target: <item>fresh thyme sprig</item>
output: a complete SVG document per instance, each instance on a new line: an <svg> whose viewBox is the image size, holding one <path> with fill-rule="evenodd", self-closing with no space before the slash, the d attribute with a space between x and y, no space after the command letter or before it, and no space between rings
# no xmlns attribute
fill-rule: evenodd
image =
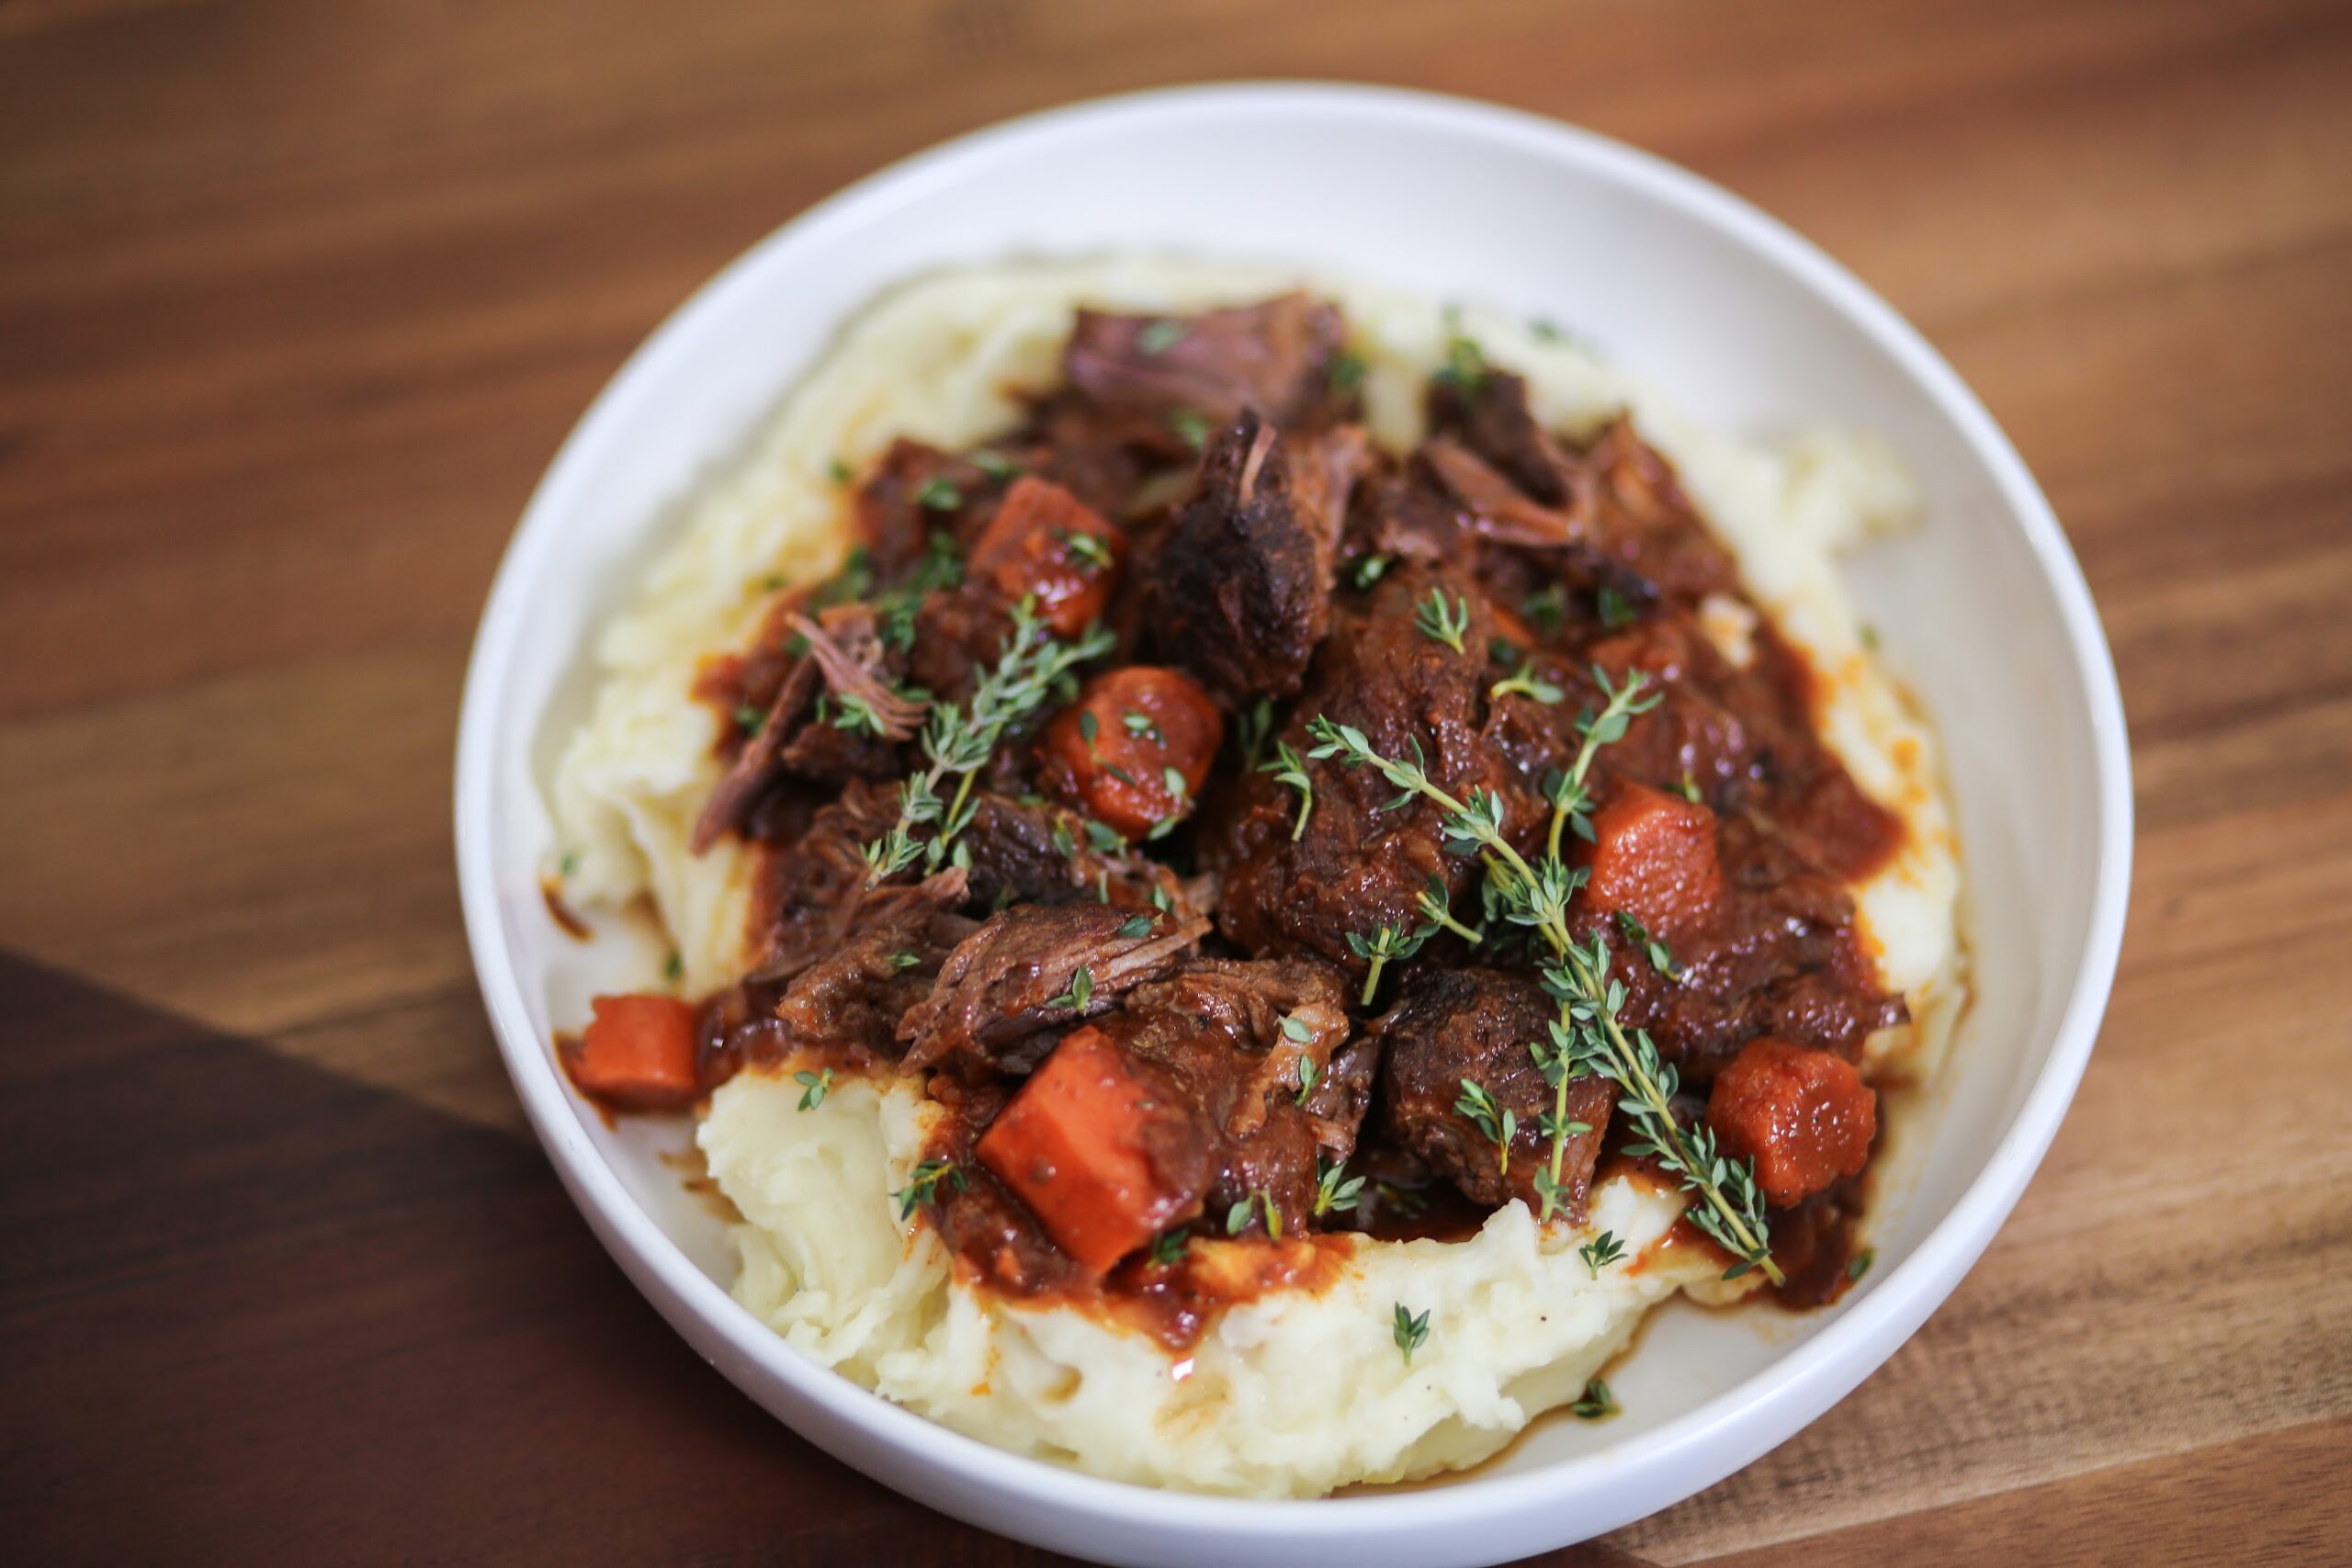
<svg viewBox="0 0 2352 1568"><path fill-rule="evenodd" d="M801 1070L793 1074L794 1081L804 1088L804 1093L797 1103L797 1109L803 1112L817 1109L826 1098L834 1078L833 1069L827 1067L818 1071Z"/></svg>
<svg viewBox="0 0 2352 1568"><path fill-rule="evenodd" d="M1598 1420L1617 1414L1620 1408L1605 1382L1597 1376L1589 1381L1581 1398L1569 1406L1572 1414L1583 1420Z"/></svg>
<svg viewBox="0 0 2352 1568"><path fill-rule="evenodd" d="M1578 1248L1578 1255L1587 1264L1591 1277L1597 1281L1599 1269L1618 1261L1624 1254L1624 1246L1610 1231L1604 1230L1596 1237Z"/></svg>
<svg viewBox="0 0 2352 1568"><path fill-rule="evenodd" d="M946 860L950 844L971 818L973 777L987 763L1005 731L1045 702L1059 680L1073 668L1109 650L1115 639L1110 631L1097 626L1075 641L1064 642L1049 635L1036 615L1034 598L1024 598L1012 610L1012 627L997 664L980 679L966 705L934 702L922 739L929 767L902 784L899 816L890 830L865 847L871 887L923 858L934 871ZM960 780L952 801L943 799L938 789L951 776ZM934 829L927 843L915 835L925 826Z"/></svg>
<svg viewBox="0 0 2352 1568"><path fill-rule="evenodd" d="M1306 761L1286 740L1276 743L1276 756L1257 765L1257 771L1272 774L1277 784L1295 790L1299 795L1300 804L1291 838L1294 842L1301 840L1314 805L1312 781L1306 770Z"/></svg>
<svg viewBox="0 0 2352 1568"><path fill-rule="evenodd" d="M1114 558L1108 546L1101 539L1092 535L1071 529L1057 529L1057 536L1071 558L1091 569L1099 570L1112 566Z"/></svg>
<svg viewBox="0 0 2352 1568"><path fill-rule="evenodd" d="M1359 1205L1366 1180L1362 1177L1346 1177L1344 1162L1334 1162L1317 1156L1317 1186L1312 1213L1317 1218L1335 1210L1352 1211Z"/></svg>
<svg viewBox="0 0 2352 1568"><path fill-rule="evenodd" d="M1360 1005L1370 1007L1385 965L1392 960L1400 961L1413 957L1437 928L1427 924L1409 931L1400 922L1376 927L1369 939L1355 931L1347 932L1346 942L1351 953L1368 962L1368 970Z"/></svg>
<svg viewBox="0 0 2352 1568"><path fill-rule="evenodd" d="M1405 1362L1408 1367L1414 1354L1427 1340L1430 1330L1430 1309L1425 1309L1418 1314L1412 1313L1400 1302L1393 1304L1392 1336L1401 1353Z"/></svg>
<svg viewBox="0 0 2352 1568"><path fill-rule="evenodd" d="M1541 1203L1540 1219L1548 1221L1555 1212L1567 1206L1574 1193L1564 1179L1566 1145L1570 1138L1591 1132L1590 1124L1566 1117L1567 1086L1577 1075L1572 1054L1544 1040L1529 1043L1530 1055L1554 1094L1554 1106L1541 1117L1539 1131L1550 1145L1550 1156L1545 1167L1538 1170L1533 1183Z"/></svg>
<svg viewBox="0 0 2352 1568"><path fill-rule="evenodd" d="M1561 687L1535 675L1532 661L1522 663L1513 674L1493 684L1489 690L1489 701L1499 701L1503 696L1516 693L1526 695L1535 702L1548 705L1559 703L1565 694Z"/></svg>
<svg viewBox="0 0 2352 1568"><path fill-rule="evenodd" d="M1045 1005L1049 1008L1067 1009L1075 1012L1082 1012L1091 1002L1093 987L1091 967L1081 963L1076 968L1065 991L1048 999Z"/></svg>
<svg viewBox="0 0 2352 1568"><path fill-rule="evenodd" d="M1692 1222L1735 1258L1726 1280L1759 1268L1777 1284L1783 1279L1770 1256L1763 1202L1750 1162L1722 1157L1706 1128L1683 1129L1669 1106L1679 1080L1643 1030L1628 1032L1619 1021L1624 987L1609 977L1606 940L1597 931L1582 947L1569 931L1567 907L1587 876L1558 859L1560 823L1572 815L1581 821L1591 760L1600 746L1622 737L1633 715L1647 707L1638 698L1645 682L1636 673L1617 689L1598 671L1609 699L1600 715L1578 725L1585 742L1574 769L1554 795L1555 815L1548 853L1532 864L1502 834L1502 801L1482 787L1461 800L1430 779L1417 744L1414 761L1382 755L1359 730L1319 715L1311 722L1312 757L1374 768L1401 790L1400 800L1423 795L1445 812L1442 831L1451 848L1484 857L1490 899L1503 919L1535 931L1553 952L1540 974L1561 1010L1550 1032L1563 1114L1566 1077L1597 1071L1625 1091L1618 1103L1642 1138L1632 1152L1650 1155L1702 1200L1689 1210ZM1559 1191L1568 1122L1556 1115L1545 1205L1548 1214Z"/></svg>
<svg viewBox="0 0 2352 1568"><path fill-rule="evenodd" d="M1294 1102L1301 1108L1305 1107L1322 1074L1322 1068L1302 1050L1298 1058L1297 1088ZM1306 1024L1294 1015L1285 1014L1281 1020L1279 1027L1285 1039L1303 1047L1312 1038L1312 1032Z"/></svg>
<svg viewBox="0 0 2352 1568"><path fill-rule="evenodd" d="M1465 651L1464 636L1471 620L1471 611L1465 595L1457 595L1450 606L1443 587L1431 588L1427 598L1416 603L1415 627L1424 636L1449 648L1458 654Z"/></svg>
<svg viewBox="0 0 2352 1568"><path fill-rule="evenodd" d="M1652 937L1639 919L1629 910L1615 911L1614 921L1622 936L1643 952L1654 972L1669 980L1680 980L1682 971L1664 943Z"/></svg>
<svg viewBox="0 0 2352 1568"><path fill-rule="evenodd" d="M1155 1239L1151 1253L1152 1262L1162 1267L1171 1267L1183 1259L1188 1249L1189 1237L1185 1232L1176 1230L1163 1233Z"/></svg>
<svg viewBox="0 0 2352 1568"><path fill-rule="evenodd" d="M1624 737L1633 718L1649 711L1664 699L1662 692L1641 697L1648 678L1639 670L1629 671L1623 687L1614 686L1606 671L1596 664L1591 671L1606 700L1601 712L1595 716L1589 707L1579 713L1576 728L1582 742L1571 769L1564 774L1555 770L1544 779L1544 793L1554 807L1547 840L1547 855L1555 861L1560 855L1563 828L1571 829L1579 837L1591 841L1589 771L1600 748Z"/></svg>
<svg viewBox="0 0 2352 1568"><path fill-rule="evenodd" d="M1261 1211L1269 1238L1279 1242L1283 1234L1282 1216L1270 1193L1262 1190L1253 1189L1228 1209L1226 1224L1227 1235L1238 1235L1249 1227L1254 1213Z"/></svg>
<svg viewBox="0 0 2352 1568"><path fill-rule="evenodd" d="M1498 1175L1507 1175L1510 1148L1518 1128L1516 1114L1511 1109L1500 1105L1485 1087L1469 1078L1461 1078L1462 1091L1454 1108L1457 1112L1469 1118L1498 1148Z"/></svg>
<svg viewBox="0 0 2352 1568"><path fill-rule="evenodd" d="M1247 712L1238 715L1237 726L1245 764L1252 768L1258 767L1265 741L1272 737L1274 717L1270 699L1259 698Z"/></svg>
<svg viewBox="0 0 2352 1568"><path fill-rule="evenodd" d="M913 1168L907 1186L888 1195L899 1202L899 1217L902 1222L910 1219L918 1205L936 1201L938 1190L943 1182L959 1191L966 1187L966 1179L961 1170L949 1160L935 1158L923 1161Z"/></svg>
<svg viewBox="0 0 2352 1568"><path fill-rule="evenodd" d="M1418 908L1430 926L1452 931L1475 947L1483 942L1485 935L1484 928L1475 929L1464 925L1452 914L1450 895L1444 880L1433 872L1417 899Z"/></svg>

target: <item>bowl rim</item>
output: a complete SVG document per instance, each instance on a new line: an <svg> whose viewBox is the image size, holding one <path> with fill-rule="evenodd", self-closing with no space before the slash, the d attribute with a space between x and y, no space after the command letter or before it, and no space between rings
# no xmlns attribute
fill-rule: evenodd
<svg viewBox="0 0 2352 1568"><path fill-rule="evenodd" d="M802 1398L922 1463L1014 1498L1126 1527L1220 1531L1269 1542L1366 1537L1400 1528L1471 1528L1562 1491L1565 1472L1603 1466L1626 1504L1620 1517L1604 1504L1577 1528L1587 1536L1655 1511L1637 1479L1673 1470L1676 1499L1699 1491L1785 1440L1877 1369L1951 1292L2011 1211L2055 1134L2086 1065L2110 992L2120 948L2132 866L2133 802L2124 716L2112 659L2081 570L2046 498L1985 408L1919 333L1854 276L1779 220L1686 169L1612 139L1524 110L1442 94L1349 83L1266 81L1195 84L1082 100L995 123L902 158L814 204L745 250L672 311L623 363L578 420L534 491L497 569L466 671L455 773L455 843L470 953L503 1058L536 1134L593 1230L641 1289L647 1269L673 1297L655 1303L684 1334L672 1305ZM700 1270L632 1198L578 1123L506 953L491 842L496 742L529 586L558 543L558 525L584 474L587 453L622 434L666 363L686 351L694 324L758 289L762 276L839 231L951 184L998 157L1104 128L1183 121L1236 111L1322 118L1358 117L1496 143L1570 164L1670 205L1786 273L1861 332L1920 388L1986 468L2054 598L2090 712L2098 834L2085 944L2047 1059L1989 1158L1908 1258L1851 1299L1836 1321L1701 1405L1606 1451L1405 1492L1297 1500L1204 1495L1097 1477L999 1449L944 1427L854 1383L791 1346Z"/></svg>

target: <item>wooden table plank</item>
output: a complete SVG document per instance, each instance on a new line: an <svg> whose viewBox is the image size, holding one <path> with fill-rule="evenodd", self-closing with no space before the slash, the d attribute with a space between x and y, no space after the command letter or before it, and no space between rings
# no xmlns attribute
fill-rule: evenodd
<svg viewBox="0 0 2352 1568"><path fill-rule="evenodd" d="M1247 0L878 0L855 7L581 0L430 8L393 0L19 0L0 17L0 948L69 972L0 967L0 1018L37 1021L0 1051L1 1128L40 1158L0 1191L6 1314L57 1368L8 1390L43 1440L0 1447L0 1511L52 1557L251 1557L258 1516L301 1558L526 1554L1027 1558L849 1478L724 1390L598 1260L529 1147L474 998L451 886L447 804L457 681L491 568L536 475L596 385L677 299L759 233L840 184L947 133L1071 96L1191 78L1311 73L1397 81L1514 102L1630 138L1722 180L1815 235L1928 331L2014 434L2067 523L2110 629L2133 731L2143 838L2123 969L2095 1066L2042 1173L1978 1270L1888 1369L1778 1453L1585 1558L2116 1561L2341 1558L2348 1526L2324 1481L2352 1460L2352 1242L2344 1215L2352 943L2352 14L2336 2L1838 1L1272 6ZM92 1533L80 1499L177 1471L153 1516ZM71 1398L94 1387L139 1402L153 1428L117 1455ZM2293 1084L2291 1115L2230 1119L2245 1085ZM265 1345L307 1390L246 1408ZM608 1460L647 1438L677 1465L616 1483ZM401 1508L392 1481L450 1497L435 1518ZM677 1487L695 1503L688 1537L659 1533Z"/></svg>

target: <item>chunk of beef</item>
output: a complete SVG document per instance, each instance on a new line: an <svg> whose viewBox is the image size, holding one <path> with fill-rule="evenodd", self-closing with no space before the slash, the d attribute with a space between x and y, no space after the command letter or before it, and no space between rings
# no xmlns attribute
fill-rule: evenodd
<svg viewBox="0 0 2352 1568"><path fill-rule="evenodd" d="M1624 1022L1649 1031L1665 1058L1676 1065L1687 1088L1704 1089L1747 1042L1765 1034L1859 1061L1870 1034L1907 1019L1904 999L1884 988L1856 935L1854 902L1843 881L1807 860L1803 848L1752 811L1724 815L1715 835L1724 891L1705 929L1668 944L1678 966L1674 976L1663 976L1612 923L1600 926L1612 944L1611 974L1625 988ZM1588 919L1581 902L1571 914Z"/></svg>
<svg viewBox="0 0 2352 1568"><path fill-rule="evenodd" d="M1344 983L1336 970L1310 959L1253 961L1198 960L1164 981L1136 988L1122 1010L1098 1026L1125 1051L1169 1074L1199 1122L1212 1132L1216 1175L1206 1193L1210 1218L1223 1230L1227 1213L1245 1202L1254 1205L1240 1229L1266 1229L1265 1202L1272 1201L1285 1235L1303 1230L1313 1217L1318 1152L1327 1149L1342 1160L1352 1149L1355 1132L1348 1099L1334 1097L1317 1116L1298 1104L1298 1087L1307 1068L1322 1078L1349 1035Z"/></svg>
<svg viewBox="0 0 2352 1568"><path fill-rule="evenodd" d="M1427 394L1427 414L1432 433L1453 436L1538 504L1547 508L1578 510L1589 507L1590 480L1579 461L1542 428L1531 409L1526 380L1517 374L1488 366L1474 377L1442 376L1431 378Z"/></svg>
<svg viewBox="0 0 2352 1568"><path fill-rule="evenodd" d="M1329 368L1344 337L1344 324L1337 310L1295 292L1254 304L1177 318L1080 310L1062 357L1066 379L1100 403L1165 419L1186 412L1222 425L1251 407L1282 425L1310 423L1333 402Z"/></svg>
<svg viewBox="0 0 2352 1568"><path fill-rule="evenodd" d="M930 994L909 1009L898 1027L908 1070L933 1066L959 1051L1002 1070L1026 1071L1050 1043L1035 1038L1041 1031L1102 1014L1136 986L1168 974L1209 928L1206 919L1182 920L1096 904L1021 904L991 916L948 956Z"/></svg>
<svg viewBox="0 0 2352 1568"><path fill-rule="evenodd" d="M783 743L793 734L815 695L821 679L813 662L804 659L794 663L764 709L761 713L756 728L741 738L741 744L696 819L688 842L691 852L701 854L726 834L742 825L760 797L781 775Z"/></svg>
<svg viewBox="0 0 2352 1568"><path fill-rule="evenodd" d="M758 984L789 980L839 945L865 898L869 868L864 846L883 835L897 819L896 793L863 781L852 781L839 799L818 809L805 830L789 843L767 853L754 897L751 929L760 934L761 957L746 977Z"/></svg>
<svg viewBox="0 0 2352 1568"><path fill-rule="evenodd" d="M942 532L964 547L987 525L1009 479L1006 465L992 461L984 468L967 454L952 454L916 441L896 438L859 483L854 508L860 536L868 550L877 588L888 591L921 570L926 557L935 550L932 536Z"/></svg>
<svg viewBox="0 0 2352 1568"><path fill-rule="evenodd" d="M965 898L964 873L950 869L914 886L887 886L865 895L840 943L792 978L773 1010L786 1045L851 1053L853 1060L891 1060L899 1055L898 1024L904 1014L929 993L948 954L974 931L977 922L954 911Z"/></svg>
<svg viewBox="0 0 2352 1568"><path fill-rule="evenodd" d="M1582 461L1596 479L1596 535L1604 550L1637 568L1663 591L1693 604L1708 593L1739 593L1736 565L1729 552L1700 517L1665 458L1639 438L1628 418L1619 418L1600 435Z"/></svg>
<svg viewBox="0 0 2352 1568"><path fill-rule="evenodd" d="M1448 435L1440 435L1424 444L1418 453L1419 460L1464 510L1476 533L1502 543L1539 549L1570 547L1587 540L1593 530L1589 488L1567 510L1537 502L1466 446Z"/></svg>
<svg viewBox="0 0 2352 1568"><path fill-rule="evenodd" d="M1450 1179L1471 1200L1491 1207L1519 1197L1539 1214L1543 1206L1535 1178L1549 1169L1550 1141L1541 1131L1542 1119L1555 1111L1555 1097L1528 1047L1546 1040L1558 1007L1532 975L1487 969L1423 969L1415 971L1396 1005L1373 1026L1386 1049L1385 1126L1397 1144ZM1615 1096L1608 1080L1589 1075L1567 1083L1567 1117L1589 1128L1566 1139L1557 1194L1570 1222L1579 1223ZM1476 1085L1516 1119L1516 1130L1506 1153L1478 1122L1461 1110L1465 1083Z"/></svg>
<svg viewBox="0 0 2352 1568"><path fill-rule="evenodd" d="M1303 833L1292 840L1299 797L1267 773L1248 774L1228 793L1203 840L1203 858L1223 876L1222 932L1249 952L1314 952L1363 974L1347 939L1391 923L1411 930L1422 922L1418 902L1433 878L1451 898L1470 884L1476 863L1444 849L1442 809L1419 797L1391 811L1398 791L1374 770L1328 760L1306 762L1314 803ZM1306 727L1317 714L1359 729L1382 755L1410 759L1418 748L1430 779L1460 799L1498 782L1497 761L1480 739L1487 644L1497 629L1493 612L1474 583L1419 567L1400 566L1384 577L1368 597L1348 610L1321 649L1281 739L1303 757L1315 746ZM1468 616L1460 650L1416 627L1416 617L1433 594Z"/></svg>
<svg viewBox="0 0 2352 1568"><path fill-rule="evenodd" d="M1295 691L1327 626L1334 554L1347 498L1362 468L1361 437L1338 431L1317 440L1284 446L1272 424L1251 411L1217 434L1204 454L1193 492L1181 503L1153 562L1154 634L1173 660L1229 703Z"/></svg>
<svg viewBox="0 0 2352 1568"><path fill-rule="evenodd" d="M1315 1076L1302 1107L1315 1125L1317 1144L1336 1159L1345 1161L1351 1154L1374 1096L1382 1058L1381 1043L1376 1035L1366 1032L1355 1036L1332 1053L1328 1066Z"/></svg>
<svg viewBox="0 0 2352 1568"><path fill-rule="evenodd" d="M1051 803L983 791L975 794L972 817L959 840L967 850L974 903L989 910L1016 901L1053 904L1083 901L1103 902L1126 913L1164 908L1187 920L1205 912L1207 888L1182 881L1163 865L1118 843L1078 813Z"/></svg>
<svg viewBox="0 0 2352 1568"><path fill-rule="evenodd" d="M697 853L743 823L760 798L784 773L835 784L853 778L888 779L903 772L902 743L916 735L927 707L920 696L908 696L899 684L900 663L879 636L875 610L864 603L823 607L814 618L792 604L779 606L761 641L801 647L698 817L689 845Z"/></svg>

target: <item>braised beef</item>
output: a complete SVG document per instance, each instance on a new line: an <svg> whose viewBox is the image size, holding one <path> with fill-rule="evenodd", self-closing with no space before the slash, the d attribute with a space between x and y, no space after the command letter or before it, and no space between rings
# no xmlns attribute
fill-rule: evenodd
<svg viewBox="0 0 2352 1568"><path fill-rule="evenodd" d="M763 793L774 784L780 770L784 741L795 732L801 715L813 700L821 679L813 662L803 659L794 661L764 707L745 705L739 711L754 721L746 734L735 709L726 709L726 724L739 735L738 749L698 817L690 839L690 849L698 854L742 824Z"/></svg>
<svg viewBox="0 0 2352 1568"><path fill-rule="evenodd" d="M1252 410L1218 432L1208 445L1193 493L1182 502L1153 562L1154 632L1159 649L1214 694L1231 703L1295 691L1329 622L1332 568L1339 528L1361 462L1361 438L1341 434L1285 445L1274 425Z"/></svg>
<svg viewBox="0 0 2352 1568"><path fill-rule="evenodd" d="M1085 900L1109 904L1125 912L1165 908L1188 919L1204 911L1198 886L1177 877L1167 866L1126 847L1116 836L1072 810L1035 797L1024 799L985 790L975 795L972 818L960 840L966 848L974 902L989 909L1017 902L1057 903Z"/></svg>
<svg viewBox="0 0 2352 1568"><path fill-rule="evenodd" d="M1209 929L1206 919L1183 920L1097 904L1019 904L992 915L948 955L929 995L907 1010L898 1027L908 1070L938 1065L956 1053L968 1053L1001 1071L1027 1071L1051 1043L1034 1038L1041 1032L1107 1012L1136 986L1166 975Z"/></svg>
<svg viewBox="0 0 2352 1568"><path fill-rule="evenodd" d="M1182 316L1122 315L1081 310L1064 354L1063 369L1069 383L1100 403L1169 420L1187 415L1220 426L1251 408L1283 426L1310 424L1335 401L1330 369L1344 337L1344 324L1334 308L1295 292L1259 304Z"/></svg>
<svg viewBox="0 0 2352 1568"><path fill-rule="evenodd" d="M870 870L864 847L888 831L899 815L895 793L864 781L851 781L837 800L818 809L805 831L787 844L766 852L753 903L752 930L765 933L764 950L747 977L759 982L787 981L841 944L865 897Z"/></svg>
<svg viewBox="0 0 2352 1568"><path fill-rule="evenodd" d="M773 1011L788 1045L864 1053L869 1059L892 1060L899 1055L899 1021L929 994L946 957L974 931L977 922L954 911L965 900L964 874L951 869L915 886L888 886L868 893L861 901L841 942L790 980Z"/></svg>
<svg viewBox="0 0 2352 1568"><path fill-rule="evenodd" d="M1555 1107L1556 1094L1528 1047L1547 1043L1559 1006L1529 973L1477 968L1453 970L1421 968L1405 984L1397 1004L1373 1025L1388 1055L1383 1124L1395 1140L1476 1202L1491 1207L1519 1197L1541 1213L1537 1173L1548 1172L1551 1145L1542 1127ZM1605 1078L1588 1075L1567 1081L1567 1120L1589 1128L1566 1138L1557 1195L1572 1222L1580 1222L1591 1177L1602 1145L1616 1090ZM1470 1084L1485 1091L1498 1111L1510 1111L1517 1124L1506 1149L1489 1127L1461 1108Z"/></svg>
<svg viewBox="0 0 2352 1568"><path fill-rule="evenodd" d="M1449 902L1462 894L1475 874L1475 862L1444 848L1442 810L1418 796L1391 810L1399 791L1374 770L1309 760L1313 804L1304 832L1294 841L1298 796L1270 773L1255 771L1238 781L1204 840L1204 857L1224 878L1220 931L1247 952L1309 951L1363 974L1367 964L1348 942L1387 925L1409 933L1424 922L1418 902L1434 881ZM1316 715L1357 728L1385 756L1420 756L1431 780L1458 798L1499 782L1498 762L1480 736L1487 644L1497 630L1493 611L1474 583L1422 567L1401 567L1385 575L1367 598L1343 615L1323 645L1280 739L1303 758L1316 746L1306 728ZM1423 606L1434 602L1468 617L1458 649L1417 626Z"/></svg>
<svg viewBox="0 0 2352 1568"><path fill-rule="evenodd" d="M1458 437L1458 447L1487 464L1536 505L1571 516L1589 511L1591 482L1579 462L1542 428L1531 411L1524 378L1482 363L1469 372L1432 378L1426 403L1430 427L1440 437L1433 445L1455 445L1445 438Z"/></svg>

